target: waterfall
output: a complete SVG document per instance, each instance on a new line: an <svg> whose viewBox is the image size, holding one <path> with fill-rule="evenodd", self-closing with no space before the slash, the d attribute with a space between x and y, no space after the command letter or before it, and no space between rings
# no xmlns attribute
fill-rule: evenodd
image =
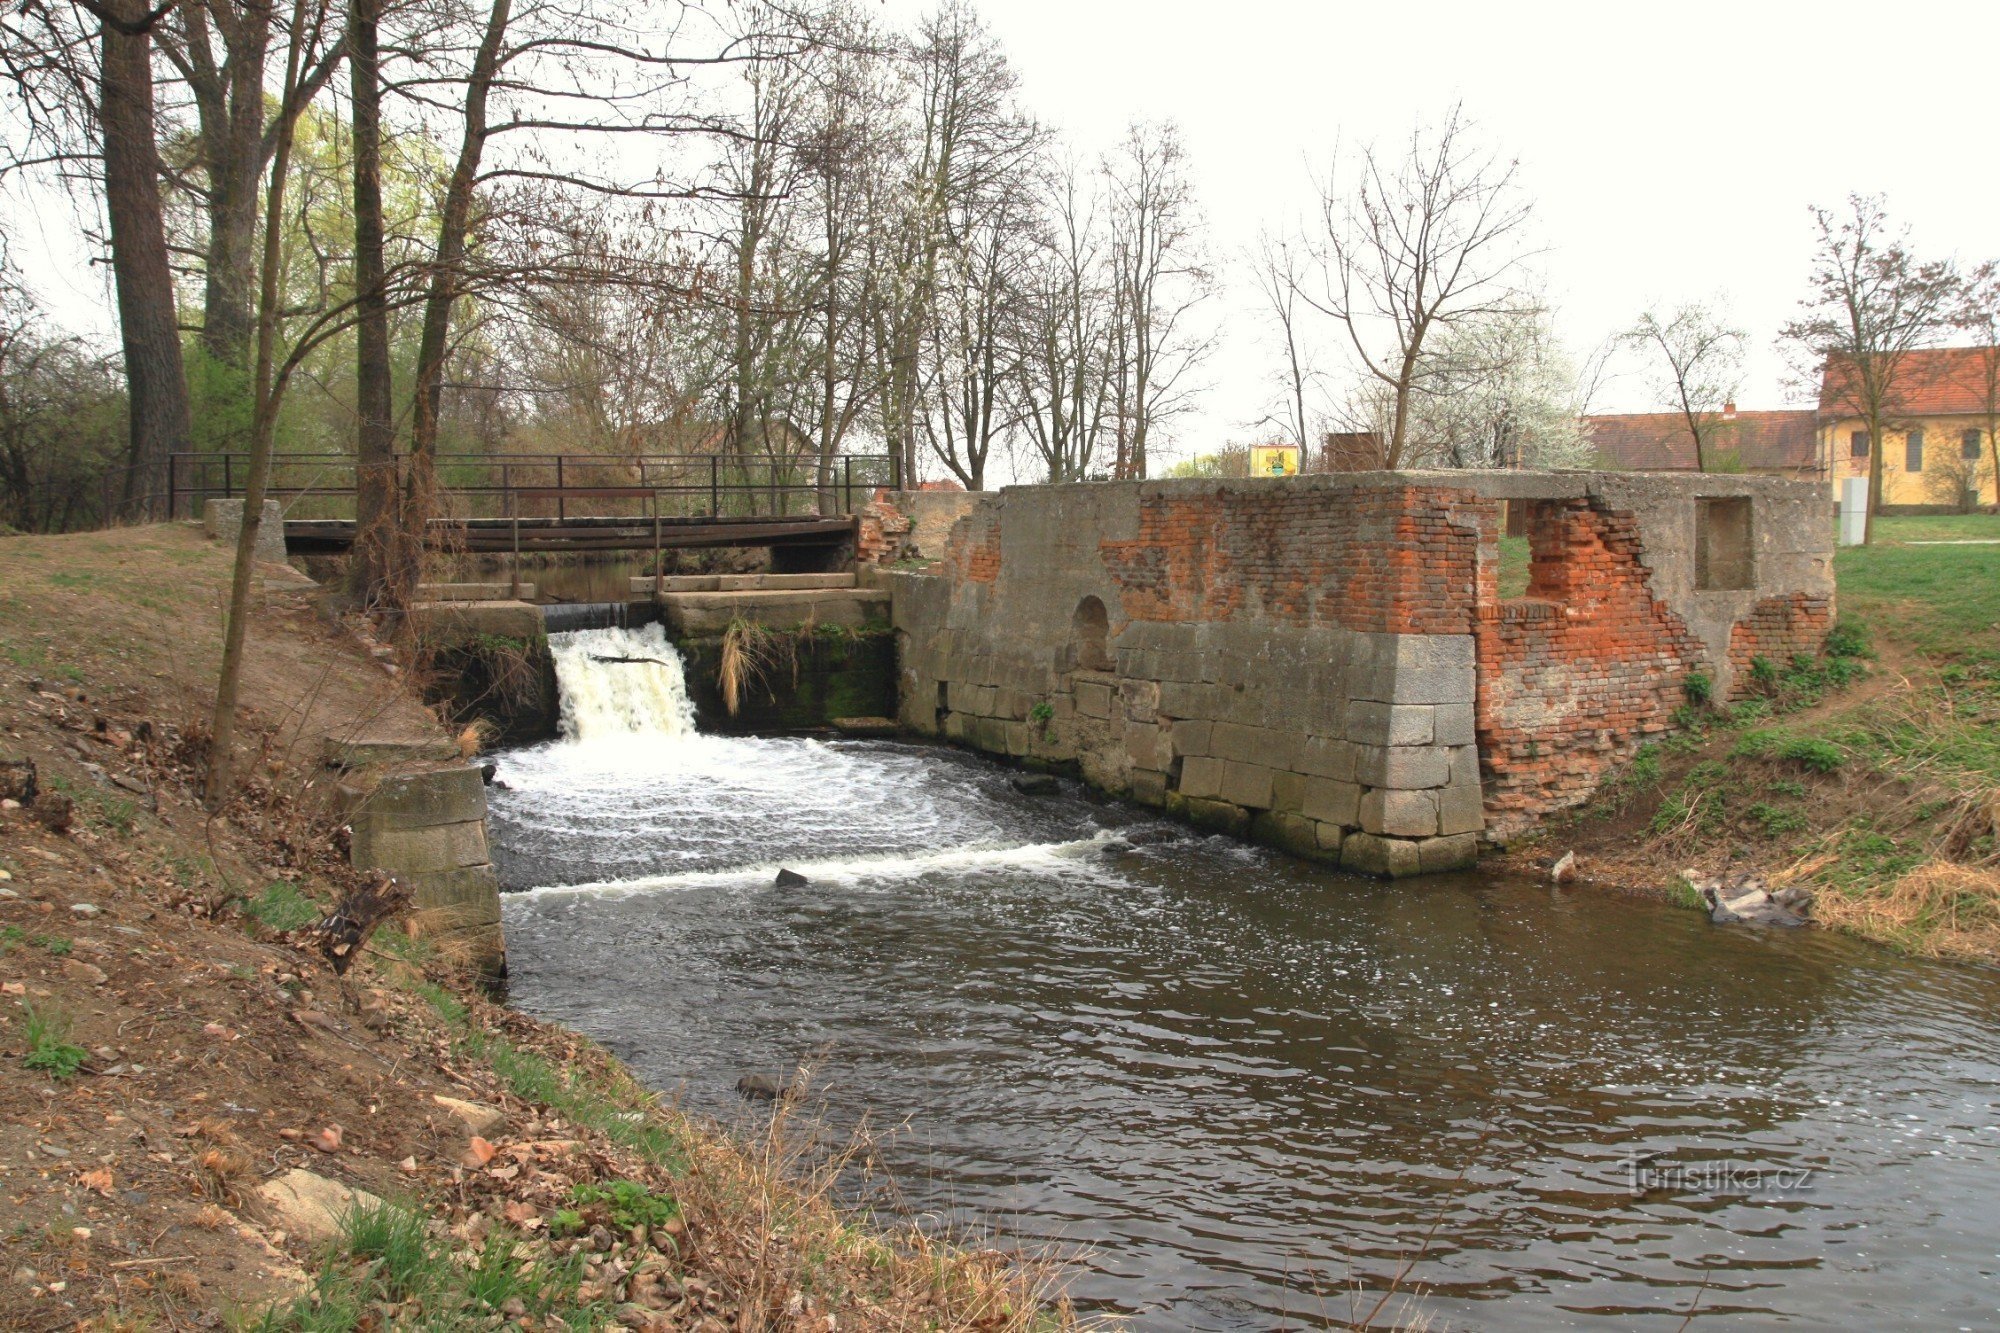
<svg viewBox="0 0 2000 1333"><path fill-rule="evenodd" d="M687 693L681 659L658 623L636 629L601 628L549 634L548 641L560 693L560 726L566 740L589 741L620 737L643 737L671 741L694 736L696 729L693 705Z"/></svg>

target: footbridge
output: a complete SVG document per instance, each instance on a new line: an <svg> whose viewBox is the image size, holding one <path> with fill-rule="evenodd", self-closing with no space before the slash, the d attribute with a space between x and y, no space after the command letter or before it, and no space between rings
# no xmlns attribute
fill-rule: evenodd
<svg viewBox="0 0 2000 1333"><path fill-rule="evenodd" d="M842 454L826 460L718 454L451 454L434 456L434 516L426 540L435 549L487 554L549 552L585 553L727 547L769 547L779 567L824 568L841 561L853 548L857 513L877 487L899 485L897 461L890 455ZM274 458L266 495L282 507L288 553L342 553L355 543L356 462L350 454L286 453ZM246 453L178 453L169 459L169 496L175 517L199 515L206 501L241 498L249 469ZM391 461L399 487L410 477L411 457L402 453Z"/></svg>

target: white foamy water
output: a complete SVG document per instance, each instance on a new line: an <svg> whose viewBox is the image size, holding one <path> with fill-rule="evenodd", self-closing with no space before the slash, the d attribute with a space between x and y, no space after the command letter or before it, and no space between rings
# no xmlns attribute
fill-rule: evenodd
<svg viewBox="0 0 2000 1333"><path fill-rule="evenodd" d="M612 628L581 630L549 635L549 644L560 692L560 726L565 739L584 742L627 738L668 742L696 735L695 711L687 693L682 661L658 623L634 629Z"/></svg>

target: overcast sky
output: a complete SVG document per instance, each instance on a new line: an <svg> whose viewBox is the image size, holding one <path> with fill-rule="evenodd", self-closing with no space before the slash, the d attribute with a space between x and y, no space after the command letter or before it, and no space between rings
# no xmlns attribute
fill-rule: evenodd
<svg viewBox="0 0 2000 1333"><path fill-rule="evenodd" d="M1838 204L1850 190L1881 192L1924 250L1974 262L2000 255L2000 173L1994 172L1988 64L2000 44L2000 3L1774 3L1770 0L1628 4L1438 0L1426 5L1130 0L986 0L984 11L1021 75L1024 102L1089 155L1103 149L1132 118L1175 119L1183 130L1227 290L1216 307L1224 335L1208 370L1204 411L1179 425L1178 453L1259 436L1273 359L1238 257L1262 227L1281 227L1311 207L1310 177L1337 143L1400 139L1460 99L1489 144L1520 159L1522 184L1534 199L1542 267L1565 341L1581 356L1652 303L1719 297L1751 335L1751 371L1743 406L1785 406L1784 368L1772 340L1800 296L1809 261L1809 204ZM45 195L30 206L9 200L18 251L64 322L107 336L113 331L102 274L85 268L73 209ZM1635 376L1607 385L1598 407L1636 411L1652 405ZM891 21L906 21L927 5L909 0L881 0Z"/></svg>
<svg viewBox="0 0 2000 1333"><path fill-rule="evenodd" d="M2000 174L1992 170L1993 100L1985 67L2000 44L2000 3L1880 3L1675 0L1622 4L1435 0L1427 4L1280 3L1275 0L986 0L983 10L1020 71L1026 103L1094 152L1134 117L1176 119L1185 133L1219 256L1235 257L1259 232L1310 207L1309 166L1321 167L1336 141L1398 140L1460 99L1490 143L1521 160L1521 179L1535 201L1545 272L1565 339L1580 355L1653 303L1720 296L1751 335L1752 357L1743 406L1787 406L1783 364L1771 342L1801 294L1809 260L1809 204L1839 204L1850 191L1881 192L1923 249L1973 262L2000 255ZM1266 399L1268 355L1241 270L1230 276L1223 350L1211 364L1209 410L1179 430L1185 452L1251 436ZM1643 384L1630 378L1607 386L1598 405L1614 411L1649 408ZM890 14L912 14L921 6L889 0Z"/></svg>

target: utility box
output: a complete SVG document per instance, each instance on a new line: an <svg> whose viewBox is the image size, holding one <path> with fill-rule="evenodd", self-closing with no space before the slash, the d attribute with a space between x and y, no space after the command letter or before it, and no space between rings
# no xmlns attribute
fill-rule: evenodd
<svg viewBox="0 0 2000 1333"><path fill-rule="evenodd" d="M1868 480L1861 476L1842 480L1839 504L1838 543L1843 546L1861 545L1865 539L1868 504Z"/></svg>

